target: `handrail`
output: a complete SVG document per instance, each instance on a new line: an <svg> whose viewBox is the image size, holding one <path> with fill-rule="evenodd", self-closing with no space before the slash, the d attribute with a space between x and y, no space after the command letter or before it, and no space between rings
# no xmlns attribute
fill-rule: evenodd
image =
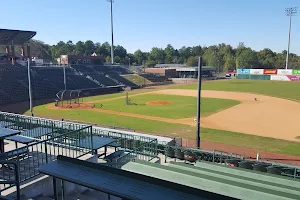
<svg viewBox="0 0 300 200"><path fill-rule="evenodd" d="M20 185L19 168L19 164L18 166L17 162L12 161L0 160L0 164L3 166L4 165L11 165L9 166L13 165L14 167L13 166L14 171L13 172L14 180L6 180L4 179L5 177L2 178L5 180L1 180L0 183L1 184L5 185L6 184L12 185L13 183L16 187L17 195L17 200L20 200ZM1 194L1 190L0 189L0 194ZM0 195L0 200L1 198L1 196ZM10 175L9 176L10 178Z"/></svg>

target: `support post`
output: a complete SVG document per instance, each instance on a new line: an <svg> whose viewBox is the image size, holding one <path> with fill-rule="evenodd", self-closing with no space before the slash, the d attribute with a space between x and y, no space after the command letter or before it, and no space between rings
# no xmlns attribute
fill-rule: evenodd
<svg viewBox="0 0 300 200"><path fill-rule="evenodd" d="M66 78L66 74L65 63L63 67L64 81L64 90L67 90L67 85Z"/></svg>
<svg viewBox="0 0 300 200"><path fill-rule="evenodd" d="M201 104L201 95L202 79L202 57L199 57L198 66L198 90L197 107L197 133L196 140L197 148L200 149L200 120Z"/></svg>
<svg viewBox="0 0 300 200"><path fill-rule="evenodd" d="M65 200L65 196L64 185L64 181L65 180L61 179L61 196L62 198L60 199Z"/></svg>
<svg viewBox="0 0 300 200"><path fill-rule="evenodd" d="M13 41L12 42L11 48L12 54L12 60L11 61L12 65L15 65L15 47Z"/></svg>
<svg viewBox="0 0 300 200"><path fill-rule="evenodd" d="M27 59L28 71L28 84L29 94L30 106L30 110L31 116L35 115L33 113L33 109L32 96L32 92L31 79L30 64L30 58Z"/></svg>
<svg viewBox="0 0 300 200"><path fill-rule="evenodd" d="M27 47L27 56L30 61L31 61L31 50L29 44Z"/></svg>
<svg viewBox="0 0 300 200"><path fill-rule="evenodd" d="M54 200L58 200L57 192L57 188L56 179L57 178L53 177L53 190L54 196Z"/></svg>

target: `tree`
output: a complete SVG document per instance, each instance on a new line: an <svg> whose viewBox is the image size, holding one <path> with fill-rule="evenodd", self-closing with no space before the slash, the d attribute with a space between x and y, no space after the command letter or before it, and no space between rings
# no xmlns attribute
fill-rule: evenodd
<svg viewBox="0 0 300 200"><path fill-rule="evenodd" d="M94 43L90 40L88 40L84 43L85 51L84 55L89 56L91 56L95 51L95 47Z"/></svg>
<svg viewBox="0 0 300 200"><path fill-rule="evenodd" d="M109 56L108 55L105 59L105 60L107 64L111 63L111 57Z"/></svg>
<svg viewBox="0 0 300 200"><path fill-rule="evenodd" d="M119 45L117 45L114 49L114 55L119 57L121 59L125 59L127 55L127 52L125 48Z"/></svg>
<svg viewBox="0 0 300 200"><path fill-rule="evenodd" d="M137 64L142 65L143 63L143 61L147 60L147 58L143 52L139 49L136 51L135 51L133 55L134 55L134 59L136 60Z"/></svg>
<svg viewBox="0 0 300 200"><path fill-rule="evenodd" d="M186 64L188 66L192 67L193 66L197 66L198 65L198 61L199 57L196 56L192 56L188 58Z"/></svg>
<svg viewBox="0 0 300 200"><path fill-rule="evenodd" d="M187 47L183 46L180 50L179 48L179 53L182 61L184 62L182 63L186 62L189 57L193 55L191 54L192 50L191 47Z"/></svg>
<svg viewBox="0 0 300 200"><path fill-rule="evenodd" d="M165 61L165 54L164 50L160 48L154 47L150 52L148 58L148 63L163 64Z"/></svg>
<svg viewBox="0 0 300 200"><path fill-rule="evenodd" d="M82 41L78 41L75 46L74 53L76 55L84 55L85 51L85 47L83 42Z"/></svg>
<svg viewBox="0 0 300 200"><path fill-rule="evenodd" d="M175 54L175 50L172 45L168 44L164 51L165 55L165 62L163 63L172 63L174 62Z"/></svg>
<svg viewBox="0 0 300 200"><path fill-rule="evenodd" d="M242 48L237 55L237 58L239 66L237 67L242 68L256 68L258 65L258 61L256 53L252 49L248 48Z"/></svg>

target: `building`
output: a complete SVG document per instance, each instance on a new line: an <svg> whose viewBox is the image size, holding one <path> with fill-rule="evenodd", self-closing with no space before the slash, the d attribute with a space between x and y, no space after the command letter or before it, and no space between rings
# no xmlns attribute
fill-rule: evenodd
<svg viewBox="0 0 300 200"><path fill-rule="evenodd" d="M198 76L198 67L184 67L182 68L176 68L176 73L178 78L197 78ZM214 77L215 75L216 67L210 66L203 66L202 69L202 76L205 77Z"/></svg>
<svg viewBox="0 0 300 200"><path fill-rule="evenodd" d="M168 78L172 78L176 77L176 69L172 68L168 69L170 68L145 68L145 73L149 73L154 74L160 76L164 76Z"/></svg>
<svg viewBox="0 0 300 200"><path fill-rule="evenodd" d="M0 29L0 45L6 46L5 47L5 53L0 53L0 58L1 62L11 63L13 66L16 62L16 60L20 60L24 59L29 58L31 57L30 52L30 46L27 46L29 40L33 38L36 34L36 32L32 31L13 30L5 29ZM21 46L21 55L18 55L15 51L15 46Z"/></svg>
<svg viewBox="0 0 300 200"><path fill-rule="evenodd" d="M94 54L91 56L73 55L61 55L59 59L58 60L58 64L62 64L66 65L71 64L86 64L99 65L103 64L104 58L102 56L98 56L95 54Z"/></svg>

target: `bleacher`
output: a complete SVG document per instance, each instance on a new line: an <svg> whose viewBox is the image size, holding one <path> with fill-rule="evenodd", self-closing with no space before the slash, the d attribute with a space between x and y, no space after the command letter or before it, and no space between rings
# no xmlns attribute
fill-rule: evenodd
<svg viewBox="0 0 300 200"><path fill-rule="evenodd" d="M145 78L154 83L162 82L166 82L168 80L165 76L161 76L154 74L148 73L144 73L139 75Z"/></svg>
<svg viewBox="0 0 300 200"><path fill-rule="evenodd" d="M118 74L130 73L127 69L115 66L90 67L82 65L77 65L70 67L66 67L67 90L71 90L97 88L112 86L124 85L132 87L137 86ZM29 100L28 90L28 74L27 67L16 65L14 66L6 64L0 64L0 82L1 86L0 91L0 105L6 105L4 104L23 102ZM62 67L44 67L33 66L31 69L31 76L32 94L34 100L47 99L55 98L55 95L60 91L65 89L64 80L64 73Z"/></svg>
<svg viewBox="0 0 300 200"><path fill-rule="evenodd" d="M134 88L138 87L137 85L123 77L119 75L114 73L106 74L109 75L107 76L119 83L119 85L126 85L131 87Z"/></svg>
<svg viewBox="0 0 300 200"><path fill-rule="evenodd" d="M132 74L132 72L124 67L118 66L92 66L92 68L96 71L101 72L99 73L109 74L114 73L122 75L131 74Z"/></svg>
<svg viewBox="0 0 300 200"><path fill-rule="evenodd" d="M103 72L97 71L90 67L82 65L75 65L71 67L77 71L77 72L86 76L88 76L92 78L92 79L96 81L103 86L113 86L120 85L117 82L105 76L105 74Z"/></svg>

